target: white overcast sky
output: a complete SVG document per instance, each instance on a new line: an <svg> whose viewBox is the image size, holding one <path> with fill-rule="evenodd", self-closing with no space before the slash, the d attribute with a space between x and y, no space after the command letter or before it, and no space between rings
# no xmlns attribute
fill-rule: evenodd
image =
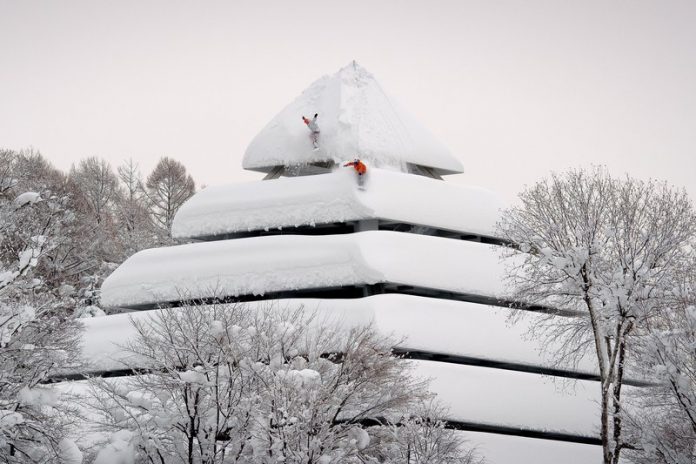
<svg viewBox="0 0 696 464"><path fill-rule="evenodd" d="M374 74L382 85L462 160L467 172L450 180L488 187L510 198L523 187L555 170L602 163L614 173L663 179L686 188L696 200L696 1L403 1L176 1L64 1L0 0L0 147L19 149L34 146L62 169L89 155L102 156L115 165L132 156L146 174L162 154L177 158L188 167L199 184L217 184L261 178L241 169L241 158L249 141L270 119L318 77L334 72L354 59Z"/></svg>

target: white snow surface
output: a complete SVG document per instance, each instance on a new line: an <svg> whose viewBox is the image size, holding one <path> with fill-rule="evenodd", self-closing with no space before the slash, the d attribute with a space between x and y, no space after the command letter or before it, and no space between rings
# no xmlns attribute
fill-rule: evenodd
<svg viewBox="0 0 696 464"><path fill-rule="evenodd" d="M220 296L263 295L270 292L380 283L385 282L427 287L456 292L498 297L503 295L503 268L497 247L478 243L428 236L385 231L370 231L343 235L315 236L283 235L198 243L145 250L133 255L105 280L102 286L102 304L106 307L124 307L193 298Z"/></svg>
<svg viewBox="0 0 696 464"><path fill-rule="evenodd" d="M563 432L581 436L597 437L599 429L599 419L600 383L593 381L576 380L570 387L561 382L556 383L549 377L537 374L483 367L452 364L428 361L413 361L416 375L431 379L430 389L449 409L446 418L484 424L506 426L545 431Z"/></svg>
<svg viewBox="0 0 696 464"><path fill-rule="evenodd" d="M392 337L400 347L470 357L486 360L550 367L555 365L549 353L554 349L553 344L527 336L528 329L539 321L539 316L532 313L528 317L513 325L508 323L509 309L479 304L396 294L385 294L356 299L292 299L243 303L252 311L269 304L280 309L293 309L301 307L310 312L316 312L318 321L329 324L340 324L347 327L372 324L384 335ZM151 310L125 314L120 314L82 320L85 327L82 343L83 360L90 366L90 370L115 370L134 363L120 347L136 335L130 319L145 322L160 311ZM587 358L575 368L569 365L560 367L585 373L596 373L595 365Z"/></svg>
<svg viewBox="0 0 696 464"><path fill-rule="evenodd" d="M253 140L245 152L243 163L245 169L266 171L275 166L292 166L324 161L343 162L357 157L363 160L370 166L404 170L407 163L430 167L442 174L460 173L463 169L460 161L427 130L385 93L372 74L354 62L330 76L325 76L316 81L269 122ZM318 139L319 149L314 150L309 131L301 119L303 115L311 119L316 112L320 132Z"/></svg>
<svg viewBox="0 0 696 464"><path fill-rule="evenodd" d="M349 168L339 168L332 173L319 175L276 179L230 185L207 187L193 196L178 210L172 226L173 237L182 239L250 231L372 219L380 219L488 236L495 236L495 227L504 204L498 195L484 189L445 182L425 177L380 169L370 168L364 181L364 188L359 190L354 171Z"/></svg>
<svg viewBox="0 0 696 464"><path fill-rule="evenodd" d="M603 460L601 447L593 445L564 442L552 440L538 439L478 432L457 432L465 440L468 447L475 448L479 455L485 457L487 464L578 464L599 463Z"/></svg>

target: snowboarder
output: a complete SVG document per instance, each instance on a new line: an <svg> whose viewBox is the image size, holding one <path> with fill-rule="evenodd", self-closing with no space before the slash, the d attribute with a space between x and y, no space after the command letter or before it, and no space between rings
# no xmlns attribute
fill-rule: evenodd
<svg viewBox="0 0 696 464"><path fill-rule="evenodd" d="M356 158L354 161L344 164L344 167L352 166L356 172L358 176L358 185L362 188L364 184L364 177L367 171L367 167L360 159Z"/></svg>
<svg viewBox="0 0 696 464"><path fill-rule="evenodd" d="M311 132L310 137L312 141L313 146L315 150L318 149L318 138L320 131L317 123L318 113L315 113L311 120L302 115L303 122L305 123Z"/></svg>

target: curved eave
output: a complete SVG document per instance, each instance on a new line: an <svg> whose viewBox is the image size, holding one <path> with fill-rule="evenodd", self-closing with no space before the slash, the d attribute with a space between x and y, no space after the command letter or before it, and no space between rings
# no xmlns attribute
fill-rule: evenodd
<svg viewBox="0 0 696 464"><path fill-rule="evenodd" d="M391 283L494 298L503 298L503 269L498 252L488 245L426 236L383 231L371 231L351 234L311 237L295 235L261 237L200 243L146 250L133 255L105 280L102 286L102 303L108 307L130 307L190 299L260 295L293 290Z"/></svg>
<svg viewBox="0 0 696 464"><path fill-rule="evenodd" d="M209 187L196 194L181 207L174 220L172 233L175 238L185 239L220 236L237 233L371 219L378 219L430 227L467 234L495 237L495 230L503 204L499 197L489 191L414 175L373 168L368 170L363 189L359 189L354 173L349 169L339 169L328 174L278 179L225 186Z"/></svg>

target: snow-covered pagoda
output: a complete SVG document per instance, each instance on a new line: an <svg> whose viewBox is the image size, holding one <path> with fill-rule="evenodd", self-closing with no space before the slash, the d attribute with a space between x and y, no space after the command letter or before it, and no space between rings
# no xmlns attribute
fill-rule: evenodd
<svg viewBox="0 0 696 464"><path fill-rule="evenodd" d="M348 323L374 323L380 330L402 341L396 349L414 361L418 373L433 379L431 388L449 408L448 419L491 463L582 463L599 461L597 403L599 392L591 365L564 369L544 358L539 341L525 337L528 322L511 326L507 322L509 312L495 227L502 204L492 192L442 181L443 176L463 172L462 164L420 124L388 96L370 73L353 63L333 75L319 79L277 115L250 143L243 161L244 168L265 173L265 180L206 188L195 195L178 211L171 234L186 244L143 251L132 256L103 283L101 300L105 306L138 312L137 317L162 307L180 305L182 293L201 301L257 301L280 300L289 305L305 305L338 315ZM129 315L121 314L88 320L84 352L101 372L117 369L117 346L128 332ZM316 150L301 117L316 114L320 130ZM369 168L360 186L354 170L342 165L359 157ZM569 379L576 383L570 388L561 388Z"/></svg>

